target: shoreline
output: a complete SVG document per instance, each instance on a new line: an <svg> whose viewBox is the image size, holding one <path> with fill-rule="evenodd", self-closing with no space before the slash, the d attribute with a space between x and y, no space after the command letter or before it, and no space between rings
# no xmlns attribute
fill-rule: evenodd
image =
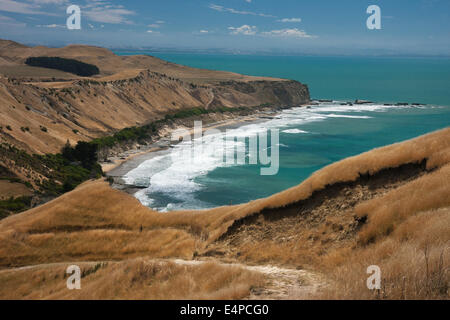
<svg viewBox="0 0 450 320"><path fill-rule="evenodd" d="M187 128L178 124L178 126L165 131L163 136L159 138L156 142L139 149L131 149L123 152L116 156L108 157L108 162L99 162L107 177L111 177L114 179L113 188L132 194L133 194L142 188L131 185L126 185L121 178L129 172L136 168L144 162L164 153L168 151L175 143L170 140L170 135L176 130L181 128L186 129L192 134L194 130L192 126ZM222 129L220 130L233 129L248 124L257 123L271 120L279 114L279 110L261 111L251 115L239 116L234 118L216 121L202 126L202 132L209 129ZM305 107L311 104L305 104L297 107Z"/></svg>
<svg viewBox="0 0 450 320"><path fill-rule="evenodd" d="M128 185L122 179L126 174L136 168L144 162L158 156L169 152L170 148L179 142L171 141L170 137L173 132L180 129L188 130L192 136L194 130L193 125L193 121L203 119L192 119L192 125L188 126L181 124L176 124L171 127L167 126L160 129L159 138L154 142L147 145L141 145L137 148L133 148L108 157L108 162L99 162L107 177L112 177L114 180L112 184L113 188L124 191L130 194L133 194L142 189L142 186ZM251 115L240 115L211 122L202 126L202 133L206 130L215 128L220 130L233 129L249 124L263 122L273 119L281 113L282 109L276 108L269 110L255 110L255 113ZM303 107L308 108L311 106L319 104L321 100L311 100L309 103L290 107L285 109ZM387 105L400 105L394 103L384 104ZM410 107L414 107L418 104L411 104ZM371 104L375 102L368 101L367 104ZM339 102L339 100L329 100L335 102ZM348 103L340 103L340 105L349 104Z"/></svg>

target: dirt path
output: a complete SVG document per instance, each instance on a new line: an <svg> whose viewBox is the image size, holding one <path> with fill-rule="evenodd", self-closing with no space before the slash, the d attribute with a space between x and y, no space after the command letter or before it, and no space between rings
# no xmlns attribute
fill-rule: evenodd
<svg viewBox="0 0 450 320"><path fill-rule="evenodd" d="M239 267L251 271L262 273L267 278L266 286L262 288L258 288L253 290L249 298L250 300L255 299L262 300L269 299L273 300L294 299L308 299L320 288L326 285L325 279L318 274L310 271L284 268L268 265L252 266L236 263L225 263L217 262L221 265L227 267ZM171 261L178 264L187 265L196 265L211 261L187 260L176 259Z"/></svg>
<svg viewBox="0 0 450 320"><path fill-rule="evenodd" d="M254 290L249 298L250 299L274 299L278 300L287 299L308 299L318 291L321 287L325 286L326 283L320 275L309 271L292 269L281 268L268 265L269 266L245 266L247 269L263 273L267 276L268 284L267 286L258 290Z"/></svg>

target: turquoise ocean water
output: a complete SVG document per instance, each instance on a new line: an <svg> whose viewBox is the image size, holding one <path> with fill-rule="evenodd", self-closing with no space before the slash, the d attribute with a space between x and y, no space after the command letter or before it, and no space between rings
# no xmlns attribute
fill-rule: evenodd
<svg viewBox="0 0 450 320"><path fill-rule="evenodd" d="M169 54L152 54L166 60L195 67L236 72L252 75L269 76L294 79L309 85L312 98L327 98L335 101L308 108L297 108L284 111L275 119L234 129L233 134L237 136L251 136L267 129L279 129L279 139L280 168L278 174L271 176L260 176L260 165L227 165L213 152L205 154L200 161L186 164L179 155L185 147L182 143L170 153L163 153L145 162L127 174L126 179L129 183L142 184L148 187L135 194L144 204L162 211L181 209L204 208L245 202L270 195L300 183L316 170L341 159L381 146L415 137L450 125L450 59L432 58L271 57L263 56ZM340 105L344 101L359 99L373 100L375 104L360 106ZM383 104L396 102L425 103L425 106L405 107ZM210 145L218 145L225 137L204 142ZM119 52L119 54L141 54L144 52Z"/></svg>

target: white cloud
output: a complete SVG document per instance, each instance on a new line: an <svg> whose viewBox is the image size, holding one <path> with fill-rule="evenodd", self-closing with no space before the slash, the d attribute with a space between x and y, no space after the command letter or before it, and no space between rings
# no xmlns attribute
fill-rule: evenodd
<svg viewBox="0 0 450 320"><path fill-rule="evenodd" d="M67 26L55 24L49 24L47 25L36 25L36 27L52 28L64 28Z"/></svg>
<svg viewBox="0 0 450 320"><path fill-rule="evenodd" d="M199 32L203 34L209 33L209 31L207 30L200 30Z"/></svg>
<svg viewBox="0 0 450 320"><path fill-rule="evenodd" d="M240 27L228 27L230 34L237 35L251 35L268 36L275 37L298 38L317 38L317 36L311 35L302 30L296 28L288 29L290 28L262 32L258 32L257 26L243 25Z"/></svg>
<svg viewBox="0 0 450 320"><path fill-rule="evenodd" d="M228 27L228 30L229 28L231 34L238 35L254 35L257 33L257 29L255 26L243 25L240 27Z"/></svg>
<svg viewBox="0 0 450 320"><path fill-rule="evenodd" d="M209 6L210 9L221 12L227 12L235 14L247 15L251 15L265 17L270 17L275 18L277 17L272 15L266 14L253 12L247 11L241 11L230 8L227 8L219 5L211 4Z"/></svg>
<svg viewBox="0 0 450 320"><path fill-rule="evenodd" d="M153 28L159 28L160 26L160 25L155 23L153 24L149 24L148 27Z"/></svg>
<svg viewBox="0 0 450 320"><path fill-rule="evenodd" d="M277 21L280 21L278 22L289 23L299 23L301 22L301 18L284 18Z"/></svg>
<svg viewBox="0 0 450 320"><path fill-rule="evenodd" d="M291 28L293 29L288 29L274 30L262 33L263 35L281 37L302 38L316 38L316 36L310 35L305 32L305 31L297 29L298 28Z"/></svg>
<svg viewBox="0 0 450 320"><path fill-rule="evenodd" d="M125 9L123 5L114 5L107 1L97 0L98 1L93 1L82 7L82 14L88 17L92 21L103 23L120 24L124 23L127 24L132 24L133 22L127 19L127 16L134 15L136 12L129 10Z"/></svg>
<svg viewBox="0 0 450 320"><path fill-rule="evenodd" d="M130 24L133 23L126 18L127 16L135 14L134 12L129 10L117 8L118 9L104 8L100 8L96 7L98 8L93 8L88 11L84 11L83 14L87 16L90 20L98 22L105 23L117 24L124 23Z"/></svg>
<svg viewBox="0 0 450 320"><path fill-rule="evenodd" d="M152 30L148 30L145 32L152 34L160 34L160 32Z"/></svg>

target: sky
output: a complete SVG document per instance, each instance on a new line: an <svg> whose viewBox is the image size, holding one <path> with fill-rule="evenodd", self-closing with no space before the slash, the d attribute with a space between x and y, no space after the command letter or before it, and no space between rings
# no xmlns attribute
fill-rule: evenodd
<svg viewBox="0 0 450 320"><path fill-rule="evenodd" d="M125 1L109 0L0 0L0 38L32 45L60 46L73 43L78 43L116 48L142 49L151 48L182 51L199 50L238 53L310 54L327 55L435 55L450 56L450 0L444 0L209 0L129 0ZM68 5L78 5L81 10L81 30L69 30L65 23L69 16L66 12ZM381 29L369 30L365 23L370 15L366 11L370 5L378 5L381 11Z"/></svg>

